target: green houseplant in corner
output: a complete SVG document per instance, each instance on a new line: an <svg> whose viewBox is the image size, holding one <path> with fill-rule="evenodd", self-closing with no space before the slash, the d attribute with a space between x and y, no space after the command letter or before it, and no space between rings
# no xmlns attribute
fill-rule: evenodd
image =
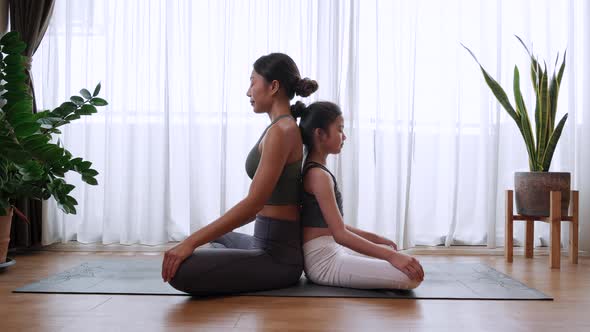
<svg viewBox="0 0 590 332"><path fill-rule="evenodd" d="M535 124L534 132L520 88L520 79L518 67L514 66L513 92L514 90L515 107L513 107L504 90L497 81L490 76L479 62L471 50L464 45L463 46L473 57L480 67L487 84L499 102L515 122L524 140L528 155L530 172L515 172L515 197L517 213L522 215L535 216L549 216L549 197L550 191L561 191L562 197L562 215L567 215L570 192L570 173L562 172L549 172L551 163L555 149L567 119L567 112L555 126L555 122L560 85L564 72L566 55L565 51L559 70L556 72L559 61L559 53L556 58L554 70L550 77L545 61L542 66L538 59L529 50L520 37L516 37L525 49L531 61L530 73L536 101L534 116Z"/></svg>
<svg viewBox="0 0 590 332"><path fill-rule="evenodd" d="M97 185L95 177L99 173L91 167L91 162L76 158L60 144L59 139L56 143L52 143L54 136L61 133L58 128L85 115L90 115L97 112L96 106L104 106L108 103L103 99L97 97L100 91L99 83L92 94L85 88L80 91L81 96L72 96L69 101L63 103L57 108L32 114L32 100L26 80L23 52L26 46L17 32L9 32L0 39L0 219L0 263L5 263L9 238L11 221L13 213L26 221L26 217L14 207L14 201L19 198L28 198L44 200L54 197L61 209L66 213L75 214L77 202L69 193L74 189L73 185L67 183L64 179L66 172L73 171L79 173L86 184Z"/></svg>

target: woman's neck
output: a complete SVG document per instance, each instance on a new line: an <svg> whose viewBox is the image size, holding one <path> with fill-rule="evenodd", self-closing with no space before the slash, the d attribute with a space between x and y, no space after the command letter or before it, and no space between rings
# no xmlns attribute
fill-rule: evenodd
<svg viewBox="0 0 590 332"><path fill-rule="evenodd" d="M288 100L281 100L283 99L275 101L268 112L267 112L272 123L272 121L273 121L279 117L285 115L291 115L290 105Z"/></svg>

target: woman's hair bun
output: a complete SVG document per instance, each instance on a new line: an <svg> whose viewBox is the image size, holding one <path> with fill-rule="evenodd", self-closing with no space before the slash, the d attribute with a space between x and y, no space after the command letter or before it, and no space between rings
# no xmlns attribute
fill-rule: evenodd
<svg viewBox="0 0 590 332"><path fill-rule="evenodd" d="M291 105L290 109L293 117L295 118L299 118L304 116L307 113L308 109L304 102L298 101L293 105Z"/></svg>
<svg viewBox="0 0 590 332"><path fill-rule="evenodd" d="M302 97L307 97L316 91L317 91L318 87L319 87L317 82L306 77L307 78L300 79L297 83L295 87L295 94Z"/></svg>

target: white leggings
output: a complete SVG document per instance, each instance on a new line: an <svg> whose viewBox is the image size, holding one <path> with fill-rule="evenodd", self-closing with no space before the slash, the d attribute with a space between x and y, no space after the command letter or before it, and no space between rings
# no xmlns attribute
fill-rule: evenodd
<svg viewBox="0 0 590 332"><path fill-rule="evenodd" d="M308 279L317 284L362 289L413 289L419 286L420 282L411 280L402 272L386 261L363 255L338 244L332 236L322 236L303 243L304 263L305 273Z"/></svg>

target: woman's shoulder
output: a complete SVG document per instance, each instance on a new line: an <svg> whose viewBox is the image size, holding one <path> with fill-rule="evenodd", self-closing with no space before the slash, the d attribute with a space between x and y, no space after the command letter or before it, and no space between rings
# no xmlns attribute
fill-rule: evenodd
<svg viewBox="0 0 590 332"><path fill-rule="evenodd" d="M301 135L299 128L295 121L279 121L271 126L267 131L263 141L263 147L266 140L271 140L279 145L284 146L290 146L293 142L297 142L298 139L300 139Z"/></svg>
<svg viewBox="0 0 590 332"><path fill-rule="evenodd" d="M269 132L273 132L280 135L300 135L300 132L299 127L296 122L292 119L288 119L286 118L276 122L274 125L269 128Z"/></svg>

